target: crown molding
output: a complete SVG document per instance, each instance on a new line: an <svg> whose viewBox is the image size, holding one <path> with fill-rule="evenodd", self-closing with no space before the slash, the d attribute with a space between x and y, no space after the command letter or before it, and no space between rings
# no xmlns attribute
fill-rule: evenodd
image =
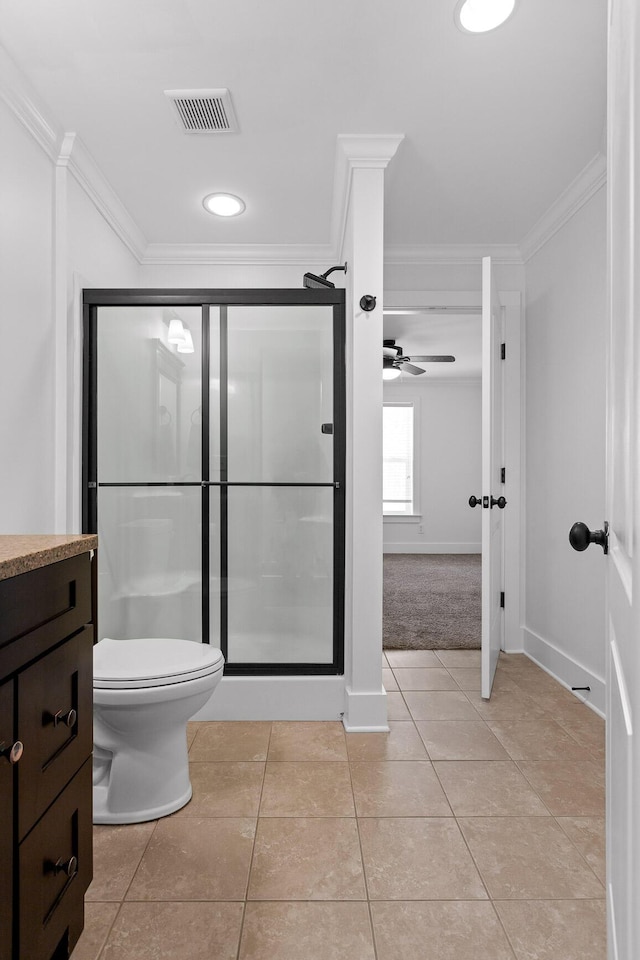
<svg viewBox="0 0 640 960"><path fill-rule="evenodd" d="M335 260L335 251L330 244L192 244L175 244L149 243L141 259L142 265L168 265L183 264L200 265L205 264L240 265L303 266L308 268L314 266L323 266L329 261Z"/></svg>
<svg viewBox="0 0 640 960"><path fill-rule="evenodd" d="M342 259L352 184L353 171L359 168L384 170L393 157L404 138L404 134L368 135L355 135L341 134L337 137L331 222L331 246L334 252L333 259L337 261Z"/></svg>
<svg viewBox="0 0 640 960"><path fill-rule="evenodd" d="M484 256L491 256L494 263L500 264L519 265L523 263L519 244L433 244L417 245L390 245L385 247L384 259L386 264L410 265L447 264L479 264Z"/></svg>
<svg viewBox="0 0 640 960"><path fill-rule="evenodd" d="M53 120L47 116L47 111L34 90L4 48L0 45L0 98L5 102L16 118L20 121L51 160L56 161L59 146L63 139L62 134Z"/></svg>
<svg viewBox="0 0 640 960"><path fill-rule="evenodd" d="M74 133L67 133L63 143L66 149L61 151L56 161L58 165L66 166L96 208L116 234L137 260L141 262L148 244L144 235L104 176L80 138Z"/></svg>
<svg viewBox="0 0 640 960"><path fill-rule="evenodd" d="M606 156L599 151L553 203L522 240L520 246L524 264L530 260L606 183L607 175Z"/></svg>

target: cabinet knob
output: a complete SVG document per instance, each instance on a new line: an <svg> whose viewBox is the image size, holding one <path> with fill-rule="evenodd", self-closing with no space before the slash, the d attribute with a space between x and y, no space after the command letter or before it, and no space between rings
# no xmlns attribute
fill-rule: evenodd
<svg viewBox="0 0 640 960"><path fill-rule="evenodd" d="M54 713L46 713L44 718L46 723L52 723L56 727L61 724L63 724L69 728L72 728L77 723L77 712L73 707L67 711L59 710Z"/></svg>
<svg viewBox="0 0 640 960"><path fill-rule="evenodd" d="M77 857L72 856L67 859L60 858L54 863L50 864L49 870L56 875L63 873L71 880L78 872L78 862Z"/></svg>
<svg viewBox="0 0 640 960"><path fill-rule="evenodd" d="M0 743L0 756L5 757L9 763L14 764L18 763L23 753L24 747L21 741L17 740L11 745L6 747L4 743Z"/></svg>

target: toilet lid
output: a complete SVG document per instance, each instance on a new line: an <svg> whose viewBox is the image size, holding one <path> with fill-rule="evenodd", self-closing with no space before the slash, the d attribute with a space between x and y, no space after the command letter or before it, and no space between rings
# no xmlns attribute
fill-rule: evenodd
<svg viewBox="0 0 640 960"><path fill-rule="evenodd" d="M122 640L105 638L94 645L94 685L103 688L140 687L158 686L183 682L210 674L223 667L224 659L220 650L208 644L173 638L142 638Z"/></svg>

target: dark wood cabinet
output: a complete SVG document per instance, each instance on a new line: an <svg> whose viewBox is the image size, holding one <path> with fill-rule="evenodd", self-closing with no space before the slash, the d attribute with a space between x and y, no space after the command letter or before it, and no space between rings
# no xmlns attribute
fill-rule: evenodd
<svg viewBox="0 0 640 960"><path fill-rule="evenodd" d="M0 751L0 934L0 960L62 960L70 955L83 928L84 895L92 877L92 649L93 643L91 554L83 553L0 581Z"/></svg>

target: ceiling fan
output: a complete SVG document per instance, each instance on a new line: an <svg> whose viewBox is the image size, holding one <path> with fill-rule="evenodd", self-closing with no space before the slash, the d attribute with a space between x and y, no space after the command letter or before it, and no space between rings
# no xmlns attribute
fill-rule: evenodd
<svg viewBox="0 0 640 960"><path fill-rule="evenodd" d="M424 363L439 362L455 362L455 357L451 355L436 355L404 356L403 348L391 339L384 339L383 344L383 379L395 379L403 370L413 375L419 375L427 372L420 367L414 365L414 362Z"/></svg>

